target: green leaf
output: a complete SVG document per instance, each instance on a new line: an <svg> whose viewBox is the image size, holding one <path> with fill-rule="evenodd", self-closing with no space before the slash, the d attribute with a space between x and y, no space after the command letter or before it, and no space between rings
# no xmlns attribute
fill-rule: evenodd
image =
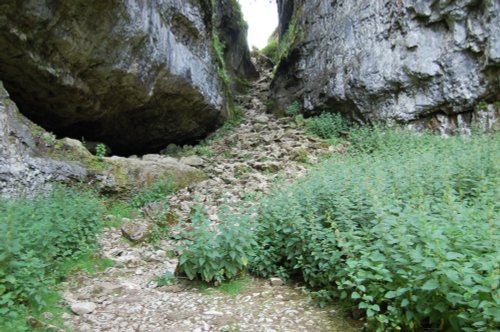
<svg viewBox="0 0 500 332"><path fill-rule="evenodd" d="M439 283L437 280L433 279L430 279L424 283L422 287L422 290L426 290L429 291L434 290L440 287Z"/></svg>
<svg viewBox="0 0 500 332"><path fill-rule="evenodd" d="M16 284L16 278L14 276L10 275L9 275L5 277L5 281L12 284Z"/></svg>
<svg viewBox="0 0 500 332"><path fill-rule="evenodd" d="M358 292L354 292L351 294L351 298L354 299L360 299L361 297L361 296Z"/></svg>
<svg viewBox="0 0 500 332"><path fill-rule="evenodd" d="M394 291L390 291L385 294L385 298L390 299L395 298L397 295L398 294Z"/></svg>
<svg viewBox="0 0 500 332"><path fill-rule="evenodd" d="M449 252L446 254L446 258L449 260L454 260L460 258L464 257L463 256L462 254L455 252Z"/></svg>

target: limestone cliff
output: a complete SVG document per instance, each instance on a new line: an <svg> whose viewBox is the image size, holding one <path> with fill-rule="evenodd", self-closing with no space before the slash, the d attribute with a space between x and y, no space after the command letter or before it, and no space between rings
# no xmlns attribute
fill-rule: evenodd
<svg viewBox="0 0 500 332"><path fill-rule="evenodd" d="M170 143L192 142L205 136L219 125L227 114L227 97L213 40L218 21L231 19L231 3L221 0L208 1L198 0L167 0L153 1L131 0L22 1L8 0L0 3L0 78L23 114L37 123L61 136L104 142L117 154L155 152ZM232 72L244 77L252 74L245 43L232 45L223 51L228 59L239 58L241 63L230 62ZM243 31L237 31L236 36L241 43ZM223 11L216 16L215 7Z"/></svg>
<svg viewBox="0 0 500 332"><path fill-rule="evenodd" d="M295 100L300 101L306 114L313 114L323 111L341 112L361 122L380 120L436 126L445 131L452 131L464 125L480 113L490 120L498 115L498 101L500 97L500 2L496 0L426 1L417 0L329 1L278 0L281 38L291 45L277 68L276 76L271 89L272 109L279 112Z"/></svg>

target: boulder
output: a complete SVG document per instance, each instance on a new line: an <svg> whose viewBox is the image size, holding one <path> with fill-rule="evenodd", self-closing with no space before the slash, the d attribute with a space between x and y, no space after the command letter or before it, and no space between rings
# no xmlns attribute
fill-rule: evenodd
<svg viewBox="0 0 500 332"><path fill-rule="evenodd" d="M145 160L114 156L102 158L103 165L101 170L96 171L94 177L97 181L96 185L102 191L107 193L128 195L127 194L148 186L159 180L167 179L171 181L178 187L183 187L196 182L203 180L205 177L203 173L195 168L180 162L173 158L166 157L153 160L149 159Z"/></svg>
<svg viewBox="0 0 500 332"><path fill-rule="evenodd" d="M466 127L474 117L482 101L493 106L500 97L500 2L471 0L457 1L383 0L365 1L277 0L280 16L280 39L289 41L292 45L278 66L272 86L270 108L280 115L294 101L300 101L305 114L312 115L323 111L340 112L359 122L381 121L388 122L413 123L417 126L437 126L441 132ZM488 118L498 117L498 105L494 107L481 107L482 111L489 110Z"/></svg>
<svg viewBox="0 0 500 332"><path fill-rule="evenodd" d="M189 166L198 167L200 167L204 165L205 163L203 159L203 158L196 156L188 156L186 157L182 157L180 160L180 162L185 164Z"/></svg>

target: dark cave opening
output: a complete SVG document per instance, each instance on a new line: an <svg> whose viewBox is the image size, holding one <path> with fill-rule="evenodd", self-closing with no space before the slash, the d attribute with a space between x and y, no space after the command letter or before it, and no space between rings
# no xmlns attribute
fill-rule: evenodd
<svg viewBox="0 0 500 332"><path fill-rule="evenodd" d="M78 140L93 154L98 153L97 149L101 149L105 146L107 156L113 155L127 157L132 155L141 156L147 154L158 154L173 144L180 147L185 145L194 146L198 144L220 126L223 119L215 109L208 109L206 114L194 114L199 109L195 108L188 112L183 111L163 114L159 111L162 108L153 106L149 108L135 109L129 112L107 116L99 113L95 116L88 117L90 113L81 105L75 106L70 118L58 110L64 109L60 102L54 103L42 101L33 94L19 93L19 89L7 83L6 88L22 115L59 139L66 137ZM177 116L180 112L184 117Z"/></svg>

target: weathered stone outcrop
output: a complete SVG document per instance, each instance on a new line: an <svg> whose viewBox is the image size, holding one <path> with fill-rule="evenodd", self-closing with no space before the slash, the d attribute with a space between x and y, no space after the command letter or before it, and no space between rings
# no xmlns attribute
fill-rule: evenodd
<svg viewBox="0 0 500 332"><path fill-rule="evenodd" d="M250 59L250 54L247 42L247 33L248 27L243 17L240 6L236 0L220 0L219 5L215 7L215 19L216 27L215 31L219 34L220 41L224 47L224 59L228 72L233 78L233 89L237 90L241 88L245 81L258 78L259 74Z"/></svg>
<svg viewBox="0 0 500 332"><path fill-rule="evenodd" d="M288 33L295 33L294 43L288 53L278 66L272 88L272 110L280 112L295 100L301 101L305 114L313 114L323 111L341 112L361 122L380 120L405 123L436 124L446 131L463 126L479 113L490 119L498 117L498 105L486 107L484 103L494 105L500 98L500 2L495 0L429 1L414 0L326 1L277 0L280 16L280 33L282 38Z"/></svg>
<svg viewBox="0 0 500 332"><path fill-rule="evenodd" d="M104 142L117 154L156 152L169 143L190 142L205 136L219 125L227 113L227 102L222 80L218 73L218 62L212 39L215 14L213 8L221 8L220 18L230 17L227 1L216 0L213 7L210 1L194 0L168 0L152 1L130 0L21 1L7 0L0 3L0 78L22 112L32 120L59 135ZM248 74L251 69L244 63L249 62L245 44L232 45L226 53L230 65L239 73ZM241 43L241 31L233 35Z"/></svg>
<svg viewBox="0 0 500 332"><path fill-rule="evenodd" d="M30 195L36 192L48 190L52 181L59 181L66 182L83 180L87 175L87 170L79 164L70 164L60 161L40 157L39 150L40 145L52 144L54 137L22 116L4 88L0 81L0 197L10 197L25 194Z"/></svg>
<svg viewBox="0 0 500 332"><path fill-rule="evenodd" d="M49 191L54 183L86 183L104 192L122 195L126 195L145 187L159 179L169 178L176 184L181 187L204 179L203 172L180 162L176 159L158 156L145 156L141 159L116 157L106 158L98 158L90 154L79 141L67 138L59 140L52 134L31 122L20 113L0 81L0 197L13 197L23 195L31 196L37 193Z"/></svg>

